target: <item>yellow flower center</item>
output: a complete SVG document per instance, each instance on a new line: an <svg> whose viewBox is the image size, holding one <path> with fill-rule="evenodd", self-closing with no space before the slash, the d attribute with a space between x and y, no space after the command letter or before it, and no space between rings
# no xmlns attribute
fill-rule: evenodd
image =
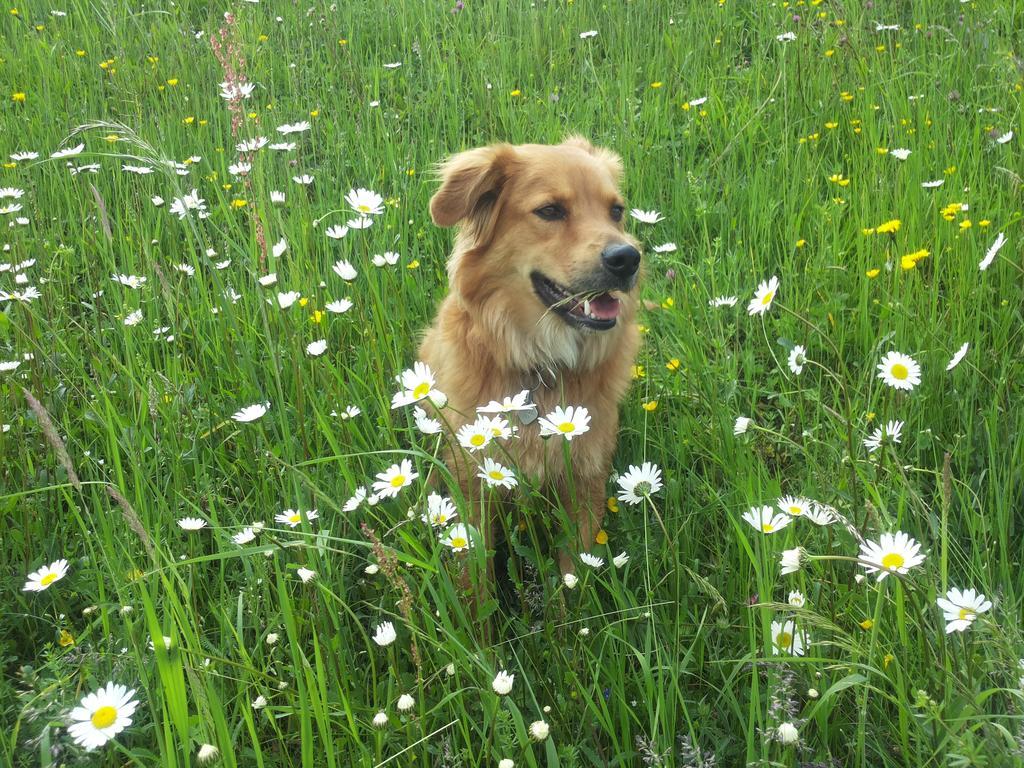
<svg viewBox="0 0 1024 768"><path fill-rule="evenodd" d="M398 488L403 487L406 481L406 477L403 474L398 474L391 479L390 484L393 488Z"/></svg>
<svg viewBox="0 0 1024 768"><path fill-rule="evenodd" d="M430 390L430 383L424 382L418 385L413 391L414 397L418 399L422 398L429 394Z"/></svg>
<svg viewBox="0 0 1024 768"><path fill-rule="evenodd" d="M803 511L801 507L796 505L792 505L788 507L789 513L794 516L799 516Z"/></svg>
<svg viewBox="0 0 1024 768"><path fill-rule="evenodd" d="M576 427L574 423L570 421L566 421L558 425L558 429L563 433L571 433L575 431Z"/></svg>
<svg viewBox="0 0 1024 768"><path fill-rule="evenodd" d="M774 530L774 526L769 523L762 523L762 531L766 533L770 533Z"/></svg>
<svg viewBox="0 0 1024 768"><path fill-rule="evenodd" d="M783 631L778 634L775 639L777 647L788 649L791 647L793 638L790 633Z"/></svg>
<svg viewBox="0 0 1024 768"><path fill-rule="evenodd" d="M51 572L42 577L40 584L45 587L53 583L57 578L57 573Z"/></svg>
<svg viewBox="0 0 1024 768"><path fill-rule="evenodd" d="M503 473L497 470L492 470L487 474L490 478L496 481L500 481L506 479Z"/></svg>
<svg viewBox="0 0 1024 768"><path fill-rule="evenodd" d="M964 620L972 619L976 616L976 612L974 610L967 608L961 608L959 612L959 619Z"/></svg>
<svg viewBox="0 0 1024 768"><path fill-rule="evenodd" d="M370 207L364 204L362 204L358 206L358 210L363 213L367 213L371 210Z"/></svg>
<svg viewBox="0 0 1024 768"><path fill-rule="evenodd" d="M464 548L468 543L466 539L462 537L453 537L451 540L451 546L454 548Z"/></svg>
<svg viewBox="0 0 1024 768"><path fill-rule="evenodd" d="M486 437L482 434L477 433L471 436L469 443L475 447L479 447L483 445L486 441Z"/></svg>
<svg viewBox="0 0 1024 768"><path fill-rule="evenodd" d="M884 568L892 570L893 569L897 569L903 566L905 562L905 558L899 553L892 552L887 554L882 558L881 563Z"/></svg>
<svg viewBox="0 0 1024 768"><path fill-rule="evenodd" d="M762 306L766 306L772 302L774 295L775 291L770 291L766 293L761 302Z"/></svg>
<svg viewBox="0 0 1024 768"><path fill-rule="evenodd" d="M101 707L95 711L91 717L91 722L93 726L99 729L104 729L109 727L114 724L117 719L117 710L110 705Z"/></svg>
<svg viewBox="0 0 1024 768"><path fill-rule="evenodd" d="M901 380L907 379L909 373L907 367L899 363L897 363L891 366L891 375L895 378Z"/></svg>
<svg viewBox="0 0 1024 768"><path fill-rule="evenodd" d="M297 524L301 521L301 515L297 513L292 515L288 518L289 522Z"/></svg>

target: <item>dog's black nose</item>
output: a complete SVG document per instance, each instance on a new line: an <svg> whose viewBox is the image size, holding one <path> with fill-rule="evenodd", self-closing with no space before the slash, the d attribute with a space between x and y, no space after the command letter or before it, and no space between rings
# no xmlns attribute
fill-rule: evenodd
<svg viewBox="0 0 1024 768"><path fill-rule="evenodd" d="M604 267L614 276L621 279L632 277L638 270L641 256L637 249L628 244L618 243L607 246L602 252L601 257Z"/></svg>

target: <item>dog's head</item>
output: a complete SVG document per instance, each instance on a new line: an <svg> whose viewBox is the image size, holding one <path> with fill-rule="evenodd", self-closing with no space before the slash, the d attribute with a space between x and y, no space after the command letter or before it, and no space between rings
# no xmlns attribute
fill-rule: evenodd
<svg viewBox="0 0 1024 768"><path fill-rule="evenodd" d="M551 343L565 343L567 330L574 336L611 335L632 317L641 258L637 244L624 230L625 204L618 187L623 168L619 156L575 136L558 145L495 145L463 152L449 159L440 169L442 184L430 202L431 218L440 226L459 225L459 235L449 268L451 288L468 305L498 304L505 320L514 323L524 335L549 337Z"/></svg>

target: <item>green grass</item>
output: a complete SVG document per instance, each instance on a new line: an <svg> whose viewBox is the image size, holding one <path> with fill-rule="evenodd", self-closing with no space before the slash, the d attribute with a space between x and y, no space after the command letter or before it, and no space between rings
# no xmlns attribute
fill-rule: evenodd
<svg viewBox="0 0 1024 768"><path fill-rule="evenodd" d="M1023 7L1016 3L824 3L478 2L453 15L445 2L237 3L235 31L248 80L258 85L235 139L210 42L224 11L197 0L135 4L70 0L59 18L35 0L0 18L0 155L34 149L41 157L0 167L0 186L25 189L21 211L4 215L2 262L37 262L24 270L42 298L0 303L0 361L23 360L0 380L0 568L1 765L191 766L206 742L231 766L493 766L506 757L520 766L698 765L684 741L721 765L1006 766L1021 764L1024 456L1020 135L1000 145L992 137L1021 129ZM586 571L574 591L562 586L555 558L564 514L533 488L504 514L511 585L485 624L470 616L457 564L420 520L431 474L446 482L438 439L418 435L407 412L389 409L395 375L412 364L418 337L444 293L451 235L428 220L433 165L455 151L495 141L556 142L575 131L623 155L629 204L662 212L663 222L629 227L647 245L644 296L666 308L644 314L643 374L624 400L616 470L648 460L661 466L666 485L649 503L607 515L604 558L628 552L627 566ZM928 558L905 576L859 582L853 533L800 520L770 537L754 531L740 515L788 493L834 505L868 539L900 529L921 542ZM109 679L138 690L133 725L87 756L65 732L70 708ZM291 153L258 152L249 181L225 189L236 142L303 119L313 124ZM354 489L405 456L422 476L396 500L342 512ZM995 604L963 634L948 634L935 600L952 587L975 587ZM334 242L322 231L345 220L343 194L367 186L389 200L374 226ZM922 364L921 386L898 394L875 377L875 365L893 348ZM793 616L812 639L803 657L772 656L770 623ZM64 557L70 574L41 593L22 592L27 573ZM861 440L889 419L905 421L901 443L869 455ZM775 274L782 284L770 312L753 318L744 309L759 282ZM73 482L23 389L48 411L80 482ZM86 145L73 164L101 163L100 173L73 175L49 155L63 143ZM196 187L211 216L178 221L169 204ZM294 531L272 524L283 508L318 508L321 518ZM818 557L794 575L779 575L779 553L800 545ZM765 737L787 719L798 722L801 749ZM271 411L251 425L229 420L238 408L269 400ZM399 640L383 650L370 637L380 621L393 620ZM239 547L229 537L256 520L269 525L255 542ZM810 362L798 377L785 366L790 346L804 344ZM354 309L313 322L315 310L348 295ZM496 697L490 683L501 668L516 674L511 695ZM1009 241L986 272L977 266L1000 231ZM276 291L299 290L309 304L278 310ZM344 257L360 271L348 286L329 267ZM185 179L158 163L200 156ZM110 281L115 272L147 277L137 292ZM287 239L282 257L262 254L256 222L269 245ZM174 521L202 516L211 528L187 534ZM397 267L372 267L371 254L399 251ZM542 718L552 735L535 745L526 731ZM861 233L893 218L902 222L895 235ZM121 173L121 163L154 165L149 177ZM923 248L931 255L903 271L900 257ZM943 370L963 341L972 346L957 369ZM731 434L739 415L754 418L747 435ZM737 307L708 307L718 295L739 296ZM324 356L307 357L305 345L324 337ZM785 604L795 588L808 597L800 611ZM947 222L940 211L950 203L970 204ZM410 713L396 711L401 693L416 698ZM279 284L263 289L255 279L273 270ZM333 415L352 403L363 412L350 420ZM24 290L6 270L0 291ZM141 307L143 322L127 327L122 319ZM287 192L285 205L270 205L270 190ZM912 149L905 162L878 150ZM318 572L303 585L298 567Z"/></svg>

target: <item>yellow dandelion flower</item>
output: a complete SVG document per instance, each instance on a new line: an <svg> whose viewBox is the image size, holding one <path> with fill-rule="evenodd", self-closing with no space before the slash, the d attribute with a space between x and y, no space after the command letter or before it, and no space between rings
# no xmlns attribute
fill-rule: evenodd
<svg viewBox="0 0 1024 768"><path fill-rule="evenodd" d="M658 406L658 400L652 400L641 403L643 409L649 412L654 411Z"/></svg>
<svg viewBox="0 0 1024 768"><path fill-rule="evenodd" d="M177 86L179 82L179 78L171 78L166 81L167 86L173 87Z"/></svg>
<svg viewBox="0 0 1024 768"><path fill-rule="evenodd" d="M881 269L873 268L866 271L866 275L869 279L873 279L879 275Z"/></svg>
<svg viewBox="0 0 1024 768"><path fill-rule="evenodd" d="M248 204L246 199L237 198L231 201L231 206L237 209L243 208Z"/></svg>
<svg viewBox="0 0 1024 768"><path fill-rule="evenodd" d="M680 367L681 363L678 358L671 358L666 364L666 368L671 371L677 371Z"/></svg>
<svg viewBox="0 0 1024 768"><path fill-rule="evenodd" d="M655 81L650 84L651 89L657 89L662 87L663 83L660 81Z"/></svg>
<svg viewBox="0 0 1024 768"><path fill-rule="evenodd" d="M58 642L60 646L65 648L75 644L75 637L67 630L62 628Z"/></svg>
<svg viewBox="0 0 1024 768"><path fill-rule="evenodd" d="M806 240L804 239L800 239L796 241L795 247L799 249L800 249L806 246Z"/></svg>
<svg viewBox="0 0 1024 768"><path fill-rule="evenodd" d="M671 297L667 297L661 304L662 309L671 309L674 305L674 299Z"/></svg>
<svg viewBox="0 0 1024 768"><path fill-rule="evenodd" d="M981 228L985 228L989 226L991 222L987 219L983 219L978 222L978 226Z"/></svg>
<svg viewBox="0 0 1024 768"><path fill-rule="evenodd" d="M604 529L600 529L597 533L595 537L595 543L601 545L606 545L609 539L608 533Z"/></svg>
<svg viewBox="0 0 1024 768"><path fill-rule="evenodd" d="M315 324L320 324L325 316L324 312L318 309L313 311L310 321Z"/></svg>
<svg viewBox="0 0 1024 768"><path fill-rule="evenodd" d="M520 89L514 89L508 94L512 97L518 97L522 94L521 93Z"/></svg>
<svg viewBox="0 0 1024 768"><path fill-rule="evenodd" d="M606 503L607 510L613 513L617 513L619 511L619 507L617 498L613 496L607 498Z"/></svg>
<svg viewBox="0 0 1024 768"><path fill-rule="evenodd" d="M14 92L11 97L13 102L20 103L25 103L26 99L26 94L23 92Z"/></svg>
<svg viewBox="0 0 1024 768"><path fill-rule="evenodd" d="M824 52L825 57L830 57L834 56L835 52L835 50L833 49L829 49Z"/></svg>
<svg viewBox="0 0 1024 768"><path fill-rule="evenodd" d="M413 259L407 266L406 268L412 270L419 268L420 264L419 259Z"/></svg>
<svg viewBox="0 0 1024 768"><path fill-rule="evenodd" d="M860 622L859 625L862 629L866 631L871 629L874 625L873 619L867 618Z"/></svg>
<svg viewBox="0 0 1024 768"><path fill-rule="evenodd" d="M631 369L632 377L634 379L639 379L645 377L645 371L643 365L633 365Z"/></svg>
<svg viewBox="0 0 1024 768"><path fill-rule="evenodd" d="M824 127L829 130L833 130L838 127L838 123L833 121L829 121L824 124Z"/></svg>
<svg viewBox="0 0 1024 768"><path fill-rule="evenodd" d="M887 221L875 228L876 233L881 234L895 234L901 227L901 221L898 219L894 219Z"/></svg>
<svg viewBox="0 0 1024 768"><path fill-rule="evenodd" d="M965 219L959 223L959 229L964 230L971 228L972 224L971 219Z"/></svg>
<svg viewBox="0 0 1024 768"><path fill-rule="evenodd" d="M82 49L80 49L76 50L76 56L81 57L85 57L86 55L86 51Z"/></svg>

